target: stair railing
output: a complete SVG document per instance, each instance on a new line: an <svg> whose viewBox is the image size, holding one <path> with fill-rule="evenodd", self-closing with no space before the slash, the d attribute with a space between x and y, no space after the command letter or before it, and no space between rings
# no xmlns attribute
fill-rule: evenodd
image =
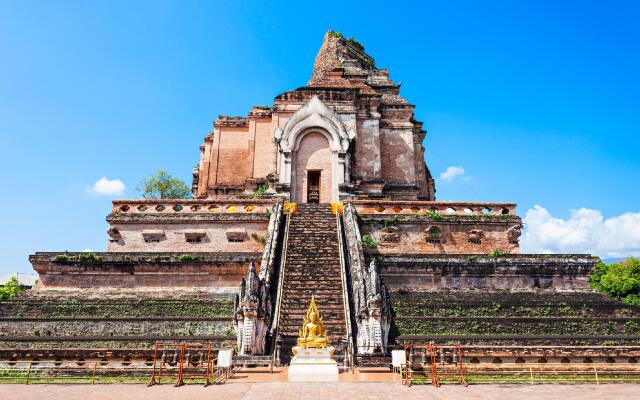
<svg viewBox="0 0 640 400"><path fill-rule="evenodd" d="M353 372L353 334L351 322L351 317L349 295L347 276L347 261L345 257L345 250L344 246L345 240L343 232L342 220L339 213L336 211L336 220L338 235L339 250L340 256L341 274L342 286L343 302L347 332L347 345L345 357L347 358L347 364L349 369Z"/></svg>
<svg viewBox="0 0 640 400"><path fill-rule="evenodd" d="M273 281L273 273L275 268L274 261L276 258L277 247L281 226L281 219L283 212L283 206L282 202L278 202L273 209L268 226L267 238L260 264L261 268L259 276L265 280L267 287L270 287Z"/></svg>
<svg viewBox="0 0 640 400"><path fill-rule="evenodd" d="M287 254L289 229L291 214L286 212L286 219L283 244L280 260L280 266L278 282L278 287L276 305L272 322L271 332L272 352L272 365L275 365L278 344L277 340L279 329L280 316L282 301L284 287L285 269Z"/></svg>

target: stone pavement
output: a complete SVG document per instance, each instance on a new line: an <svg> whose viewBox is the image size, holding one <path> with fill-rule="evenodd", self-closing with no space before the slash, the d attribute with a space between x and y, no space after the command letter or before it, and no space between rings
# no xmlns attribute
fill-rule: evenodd
<svg viewBox="0 0 640 400"><path fill-rule="evenodd" d="M548 384L534 385L474 385L466 388L454 385L435 388L426 385L422 386L404 387L397 383L361 383L342 382L327 384L281 383L233 383L204 387L200 385L189 385L178 388L168 385L156 386L149 388L141 384L105 384L101 385L45 384L28 385L18 384L0 384L0 399L5 400L138 400L156 399L171 400L191 400L199 398L220 398L226 400L242 399L247 400L276 399L325 400L337 399L360 400L389 399L443 399L503 400L508 399L552 400L576 400L635 399L640 398L640 384L611 384L598 386L591 384L567 385Z"/></svg>

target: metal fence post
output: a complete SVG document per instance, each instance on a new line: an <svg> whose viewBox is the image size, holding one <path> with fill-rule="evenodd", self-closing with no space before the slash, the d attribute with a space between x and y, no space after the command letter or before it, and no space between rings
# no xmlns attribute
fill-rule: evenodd
<svg viewBox="0 0 640 400"><path fill-rule="evenodd" d="M26 384L29 384L31 370L32 368L32 362L29 362L28 372L27 373L26 380Z"/></svg>

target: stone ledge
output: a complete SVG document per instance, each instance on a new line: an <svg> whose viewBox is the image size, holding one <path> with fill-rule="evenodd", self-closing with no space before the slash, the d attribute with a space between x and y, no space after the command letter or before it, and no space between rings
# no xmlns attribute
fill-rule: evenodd
<svg viewBox="0 0 640 400"><path fill-rule="evenodd" d="M207 214L163 214L157 213L153 214L135 213L111 213L106 217L106 221L110 224L123 223L157 223L168 224L214 222L228 223L245 222L253 222L268 223L270 217L264 214Z"/></svg>
<svg viewBox="0 0 640 400"><path fill-rule="evenodd" d="M103 321L134 321L138 322L151 321L155 322L160 321L196 321L219 322L233 321L233 317L187 317L177 316L155 317L52 317L43 316L39 317L0 317L0 322L5 321L45 322L52 321Z"/></svg>
<svg viewBox="0 0 640 400"><path fill-rule="evenodd" d="M414 316L406 315L404 316L396 316L394 320L422 320L463 322L468 321L508 322L521 322L525 323L538 322L543 322L547 321L551 322L564 321L596 322L605 321L621 322L634 321L632 322L640 321L640 317L591 317L575 316L561 317L557 316L541 317L515 316L488 317L484 316L456 317Z"/></svg>
<svg viewBox="0 0 640 400"><path fill-rule="evenodd" d="M392 217L394 224L411 224L415 223L444 224L458 223L463 224L497 224L501 225L506 224L519 224L522 222L520 217L513 215L505 215L507 216L488 214L490 215L478 214L446 214L437 219L428 215L410 214L397 214ZM366 224L374 222L382 225L385 221L389 221L389 214L371 214L361 213L358 218Z"/></svg>
<svg viewBox="0 0 640 400"><path fill-rule="evenodd" d="M507 202L451 202L429 201L401 200L373 199L365 200L352 200L348 201L356 208L358 214L415 214L421 212L437 211L444 217L454 215L504 215L502 214L516 216L516 204ZM447 209L453 209L452 213L448 213Z"/></svg>
<svg viewBox="0 0 640 400"><path fill-rule="evenodd" d="M545 290L591 292L588 282L590 274L599 259L588 255L562 255L518 254L495 257L487 255L452 255L427 254L377 255L369 254L369 257L377 260L380 270L380 276L391 290L428 291L437 291L445 289L460 290L493 290L526 291L541 289Z"/></svg>
<svg viewBox="0 0 640 400"><path fill-rule="evenodd" d="M385 254L380 262L425 262L455 264L479 264L488 263L492 264L501 263L520 263L524 264L529 263L543 264L564 263L573 263L590 265L594 265L600 258L587 254L508 254L496 257L486 254L436 254L424 253L422 254Z"/></svg>
<svg viewBox="0 0 640 400"><path fill-rule="evenodd" d="M150 289L205 288L225 294L237 291L237 284L246 273L250 262L260 263L262 254L257 252L237 253L225 253L197 252L189 253L165 252L152 253L122 252L94 253L93 260L79 261L78 257L81 253L61 253L43 252L30 256L29 259L40 278L38 289L65 289L90 288L96 290L102 288L134 288L144 291Z"/></svg>
<svg viewBox="0 0 640 400"><path fill-rule="evenodd" d="M396 337L396 342L401 343L428 343L431 341L455 341L460 342L469 341L473 341L477 342L482 341L497 340L524 341L530 342L535 341L550 341L557 342L565 340L575 340L594 341L600 343L608 340L631 341L635 341L640 343L640 336L636 335L600 335L596 336L586 335L401 335Z"/></svg>
<svg viewBox="0 0 640 400"><path fill-rule="evenodd" d="M170 336L152 335L144 336L141 335L137 336L59 336L55 337L37 336L6 336L0 337L0 342L70 342L93 341L103 341L107 342L118 341L138 341L143 342L166 341L188 341L192 342L197 341L216 341L225 340L236 341L236 336L212 336L208 335L198 336L194 335L186 336Z"/></svg>
<svg viewBox="0 0 640 400"><path fill-rule="evenodd" d="M143 263L152 264L205 264L231 262L247 262L260 260L262 254L257 252L180 252L94 252L93 254L101 258L101 261L77 261L77 257L84 253L80 252L71 252L67 253L59 252L38 252L29 256L29 260L32 264L45 262L53 264L66 265L86 265L129 264L139 264ZM184 254L188 254L197 257L197 260L182 261L177 258ZM66 255L76 258L66 261L62 260L56 261L55 257L61 255Z"/></svg>

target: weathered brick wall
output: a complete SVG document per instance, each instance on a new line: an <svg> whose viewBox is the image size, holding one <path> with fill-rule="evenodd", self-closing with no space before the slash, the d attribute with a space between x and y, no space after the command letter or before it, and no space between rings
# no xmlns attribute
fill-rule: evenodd
<svg viewBox="0 0 640 400"><path fill-rule="evenodd" d="M273 138L273 126L272 117L255 120L255 147L253 159L253 170L251 174L252 178L260 178L276 172L277 158L277 145Z"/></svg>
<svg viewBox="0 0 640 400"><path fill-rule="evenodd" d="M370 255L370 257L376 259L380 268L380 275L387 286L393 290L422 291L455 290L494 290L531 291L539 289L546 289L554 291L572 291L591 292L588 283L589 276L596 263L597 259L587 255L533 255L529 254L494 257L486 255L476 255L392 254L385 255Z"/></svg>
<svg viewBox="0 0 640 400"><path fill-rule="evenodd" d="M100 289L92 291L68 290L27 291L12 300L0 302L0 348L64 348L75 347L116 349L129 346L147 347L156 340L168 340L174 338L184 338L190 340L221 340L213 338L230 338L234 336L232 321L234 300L232 295L218 295L209 291L185 290L161 290L147 291L122 289L117 291Z"/></svg>
<svg viewBox="0 0 640 400"><path fill-rule="evenodd" d="M263 252L269 218L274 201L266 199L187 200L145 199L117 200L113 202L112 213L107 216L107 222L111 225L108 231L109 239L107 249L111 252L257 252ZM194 235L199 241L194 242Z"/></svg>
<svg viewBox="0 0 640 400"><path fill-rule="evenodd" d="M108 242L107 250L111 252L262 252L264 248L264 242L268 221L245 222L239 221L212 221L204 223L163 223L111 224L112 228L118 229L122 239ZM160 232L164 233L158 242L147 243L143 234L147 232ZM200 243L189 243L186 235L194 233L203 236ZM227 234L232 233L234 238L239 235L243 237L241 242L230 241Z"/></svg>
<svg viewBox="0 0 640 400"><path fill-rule="evenodd" d="M112 252L110 253L97 253L98 261L77 261L79 253L71 253L68 261L55 259L63 253L40 253L30 256L30 261L39 275L38 287L43 289L56 288L137 288L142 292L147 288L207 288L212 291L227 293L236 291L241 280L245 275L250 262L255 262L258 268L262 253L188 253L185 259L185 253L146 253Z"/></svg>
<svg viewBox="0 0 640 400"><path fill-rule="evenodd" d="M379 130L381 131L381 137L380 141L381 147L380 151L382 160L382 175L387 184L416 184L415 165L414 161L413 136L411 129L394 129L384 128ZM421 178L426 180L426 177Z"/></svg>
<svg viewBox="0 0 640 400"><path fill-rule="evenodd" d="M136 319L132 318L122 319L52 319L44 317L37 320L25 319L0 319L0 341L3 337L20 336L52 337L61 336L144 336L204 336L208 335L223 336L231 336L235 334L231 318L212 320L185 319L181 318L159 319Z"/></svg>
<svg viewBox="0 0 640 400"><path fill-rule="evenodd" d="M355 162L353 166L352 174L357 177L367 180L378 180L382 179L381 142L379 126L379 119L357 119L357 134L355 150Z"/></svg>
<svg viewBox="0 0 640 400"><path fill-rule="evenodd" d="M519 240L522 224L521 220L516 214L514 203L470 203L448 202L369 200L355 200L351 202L358 212L360 230L363 236L369 235L373 240L367 251L372 254L488 254L496 250L506 253L519 253Z"/></svg>
<svg viewBox="0 0 640 400"><path fill-rule="evenodd" d="M366 251L370 253L393 254L411 253L422 254L426 253L443 254L489 254L495 249L512 253L519 253L519 247L518 242L510 242L507 232L510 228L520 224L519 219L490 221L454 221L436 222L418 217L400 222L396 222L391 218L383 218L371 219L364 217L361 226L362 235L370 235L378 245ZM439 230L439 234L433 236L430 232L430 228L436 226ZM386 228L385 221L389 224Z"/></svg>
<svg viewBox="0 0 640 400"><path fill-rule="evenodd" d="M216 142L217 158L217 162L215 167L217 171L215 185L244 185L244 180L251 177L249 154L249 137L248 126L243 127L220 127L217 133L218 137Z"/></svg>
<svg viewBox="0 0 640 400"><path fill-rule="evenodd" d="M451 291L429 292L394 290L390 292L394 318L392 333L400 339L412 340L411 337L420 337L422 341L435 340L440 341L449 339L466 344L510 343L515 344L533 343L554 345L567 344L590 344L617 343L640 344L640 307L628 306L616 300L595 292L563 293L540 290L535 292L485 291Z"/></svg>

